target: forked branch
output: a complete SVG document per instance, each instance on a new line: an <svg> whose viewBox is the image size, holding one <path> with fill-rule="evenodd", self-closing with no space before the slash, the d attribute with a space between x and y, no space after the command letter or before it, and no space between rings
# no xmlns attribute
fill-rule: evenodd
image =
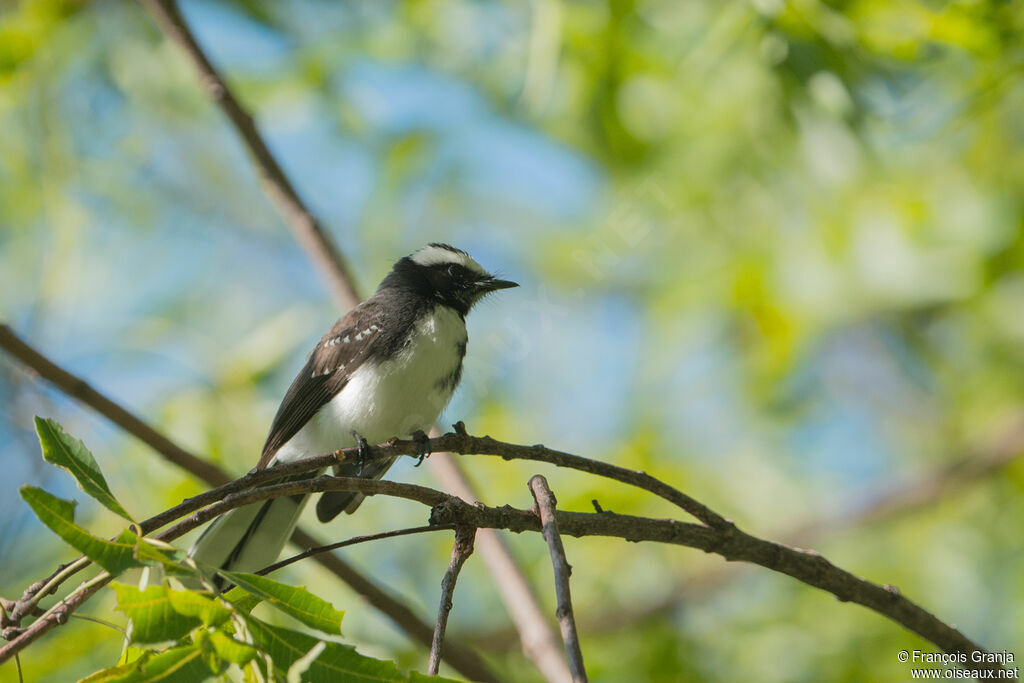
<svg viewBox="0 0 1024 683"><path fill-rule="evenodd" d="M548 545L554 572L554 579L557 602L557 616L568 659L570 670L574 683L584 683L588 681L576 627L571 598L569 578L571 574L571 568L567 560L558 527L556 515L556 499L543 476L536 475L529 480L529 488L535 500L542 526L542 534Z"/></svg>
<svg viewBox="0 0 1024 683"><path fill-rule="evenodd" d="M467 526L457 526L449 565L443 578L440 602L430 653L428 667L428 675L437 675L443 654L444 640L448 618L453 606L453 598L457 580L462 567L473 551L476 528Z"/></svg>

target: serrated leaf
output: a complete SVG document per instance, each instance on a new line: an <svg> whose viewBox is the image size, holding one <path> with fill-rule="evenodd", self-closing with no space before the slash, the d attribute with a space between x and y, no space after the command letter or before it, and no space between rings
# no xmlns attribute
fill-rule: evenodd
<svg viewBox="0 0 1024 683"><path fill-rule="evenodd" d="M227 635L220 631L212 631L210 634L210 640L217 654L223 660L241 666L243 666L253 659L258 655L258 650L249 644L241 642Z"/></svg>
<svg viewBox="0 0 1024 683"><path fill-rule="evenodd" d="M328 602L311 593L303 587L290 586L259 575L236 572L220 571L224 576L234 584L259 597L308 626L329 634L340 635L340 625L345 612L337 610Z"/></svg>
<svg viewBox="0 0 1024 683"><path fill-rule="evenodd" d="M150 586L143 590L124 584L116 584L112 586L117 596L117 610L124 612L132 621L131 641L135 643L156 643L180 639L201 623L199 618L183 615L175 611L168 596L168 589L163 586Z"/></svg>
<svg viewBox="0 0 1024 683"><path fill-rule="evenodd" d="M354 647L326 641L325 648L302 674L301 680L313 683L333 683L337 681L355 682L364 681L408 681L392 662L373 659L357 653ZM283 677L296 661L308 653L320 640L306 634L271 625L248 616L246 621L254 643L259 650L270 655L277 670Z"/></svg>
<svg viewBox="0 0 1024 683"><path fill-rule="evenodd" d="M131 663L99 671L79 683L157 683L194 683L210 679L210 672L203 660L201 650L193 644L169 649L157 654L141 658Z"/></svg>
<svg viewBox="0 0 1024 683"><path fill-rule="evenodd" d="M18 491L42 522L70 545L84 554L91 560L113 575L117 575L129 568L141 566L134 556L134 545L119 540L109 541L92 535L74 523L74 514L75 502L58 498L40 488L31 486L23 486Z"/></svg>
<svg viewBox="0 0 1024 683"><path fill-rule="evenodd" d="M191 590L174 590L168 589L167 594L172 608L181 615L200 619L205 626L218 626L228 620L232 614L232 610L222 605L215 600L197 591Z"/></svg>
<svg viewBox="0 0 1024 683"><path fill-rule="evenodd" d="M35 424L41 447L44 460L67 471L72 476L83 491L98 501L108 509L131 522L134 521L112 493L95 459L83 442L64 432L62 426L54 420L36 417Z"/></svg>

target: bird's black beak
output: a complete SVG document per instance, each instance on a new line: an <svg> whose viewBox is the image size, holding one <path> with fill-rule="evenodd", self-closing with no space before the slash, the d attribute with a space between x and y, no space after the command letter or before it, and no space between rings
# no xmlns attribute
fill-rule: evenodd
<svg viewBox="0 0 1024 683"><path fill-rule="evenodd" d="M476 288L479 293L483 294L502 289L514 288L519 286L518 283L506 280L497 279L489 276L488 278L481 280L476 283Z"/></svg>

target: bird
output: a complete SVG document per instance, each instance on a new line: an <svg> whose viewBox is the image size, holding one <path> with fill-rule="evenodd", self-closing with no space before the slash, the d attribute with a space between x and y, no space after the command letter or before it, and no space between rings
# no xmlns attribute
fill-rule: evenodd
<svg viewBox="0 0 1024 683"><path fill-rule="evenodd" d="M468 340L465 318L474 305L491 292L519 286L516 282L500 279L486 271L466 252L444 243L431 243L398 260L373 295L339 319L316 345L288 389L274 417L255 471L348 447L381 443L393 437L412 436L421 440L449 402L461 379ZM215 519L187 553L197 564L228 571L254 572L275 562L294 529L309 495L277 498L236 508ZM351 514L361 505L365 495L356 492L330 491L322 494L316 506L318 520L327 523L343 511ZM356 462L334 465L334 475L377 479L384 475L396 458L360 459ZM315 471L295 478L315 476ZM224 585L217 574L215 585Z"/></svg>

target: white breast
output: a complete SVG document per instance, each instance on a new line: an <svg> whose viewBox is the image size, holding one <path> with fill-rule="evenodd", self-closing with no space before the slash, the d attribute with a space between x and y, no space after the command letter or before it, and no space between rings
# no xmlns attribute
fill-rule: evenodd
<svg viewBox="0 0 1024 683"><path fill-rule="evenodd" d="M355 445L350 432L356 431L372 444L380 443L392 437L407 437L417 429L428 430L450 399L454 389L453 383L444 381L459 369L467 340L467 334L463 318L449 307L440 306L420 320L404 346L393 358L380 362L367 362L355 371L346 386L280 449L273 460L280 463Z"/></svg>

